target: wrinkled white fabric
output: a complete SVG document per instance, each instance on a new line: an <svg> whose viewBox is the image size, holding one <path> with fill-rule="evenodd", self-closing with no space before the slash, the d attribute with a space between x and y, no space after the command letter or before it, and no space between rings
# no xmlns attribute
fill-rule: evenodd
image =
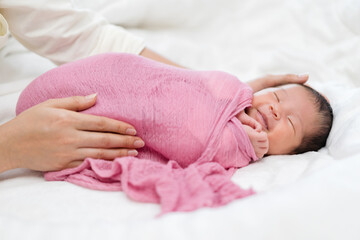
<svg viewBox="0 0 360 240"><path fill-rule="evenodd" d="M122 52L138 54L144 49L144 41L140 38L135 36L119 26L115 26L111 24L102 16L93 11L77 9L73 5L71 0L52 0L48 1L44 0L0 0L0 12L7 20L11 34L28 49L40 55L49 59L57 64L61 64L89 56L107 52Z"/></svg>
<svg viewBox="0 0 360 240"><path fill-rule="evenodd" d="M359 97L360 75L360 35L355 31L360 25L360 14L356 14L358 0L260 0L256 1L220 0L208 0L203 8L195 0L135 0L144 4L128 10L130 16L140 24L148 20L150 27L131 31L146 39L148 46L175 61L193 69L222 70L234 74L245 81L267 74L310 73L310 84L328 96L334 108L335 118L333 129L327 147L320 151L292 156L272 156L238 170L231 179L243 188L253 187L259 194L244 200L232 203L220 209L202 209L196 212L170 214L154 221L153 216L160 211L156 204L140 204L130 200L122 193L93 191L66 183L44 181L41 174L29 171L16 170L0 175L0 239L22 239L27 238L41 240L50 238L62 240L70 237L89 240L103 238L118 239L120 235L129 240L142 239L164 240L197 239L205 238L209 240L223 239L236 240L240 237L249 240L360 239L358 224L360 193L360 127L359 119L360 113ZM34 78L46 71L46 62L40 62L38 57L28 52L11 51L5 46L6 51L11 53L0 64L10 66L13 79ZM0 107L5 116L13 118L18 94L2 95ZM111 10L115 18L116 9L109 9L105 3L111 0L98 0L98 12L106 13ZM152 23L172 23L172 28L154 28ZM14 89L1 85L0 90L5 93ZM163 9L161 1L175 3ZM141 13L157 9L145 18ZM198 25L193 18L206 20ZM122 2L132 4L133 0L124 0ZM187 25L196 23L196 27ZM4 70L1 76L7 75Z"/></svg>

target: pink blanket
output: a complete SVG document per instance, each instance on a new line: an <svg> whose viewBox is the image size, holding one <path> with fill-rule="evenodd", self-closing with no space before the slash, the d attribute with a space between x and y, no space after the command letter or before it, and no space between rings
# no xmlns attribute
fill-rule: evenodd
<svg viewBox="0 0 360 240"><path fill-rule="evenodd" d="M163 213L174 211L190 211L204 206L213 207L223 205L233 200L253 194L252 190L243 190L230 180L235 168L246 166L252 160L258 160L240 121L234 116L252 103L252 89L230 74L217 71L196 71L177 68L146 59L135 55L114 53L99 55L61 66L46 73L35 80L22 92L17 105L16 113L18 114L30 107L51 98L98 93L96 106L84 111L85 113L104 116L128 122L136 128L138 134L147 145L139 151L138 157L124 157L109 161L88 158L78 167L57 172L45 173L45 179L52 181L66 181L93 189L112 191L123 191L131 198L138 201L160 203Z"/></svg>

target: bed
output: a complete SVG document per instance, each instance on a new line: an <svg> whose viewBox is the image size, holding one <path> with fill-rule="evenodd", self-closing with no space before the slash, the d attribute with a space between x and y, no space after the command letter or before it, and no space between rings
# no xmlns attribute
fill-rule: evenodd
<svg viewBox="0 0 360 240"><path fill-rule="evenodd" d="M232 180L244 188L252 187L258 194L231 203L219 208L205 208L192 212L167 214L161 217L156 217L160 210L159 205L133 202L121 192L106 192L90 190L65 182L46 182L41 173L22 169L11 170L0 175L0 239L161 239L360 239L360 78L360 0L262 0L258 1L214 0L149 0L116 1L112 0L92 1L76 0L72 3L77 7L99 11L111 22L127 27L130 31L146 40L148 47L182 65L195 69L220 70L232 73L244 81L267 74L310 73L309 84L324 93L330 99L335 115L334 124L325 148L318 151L292 156L270 156L237 171ZM14 117L16 101L21 91L33 79L56 65L28 51L11 37L5 48L0 51L0 124Z"/></svg>

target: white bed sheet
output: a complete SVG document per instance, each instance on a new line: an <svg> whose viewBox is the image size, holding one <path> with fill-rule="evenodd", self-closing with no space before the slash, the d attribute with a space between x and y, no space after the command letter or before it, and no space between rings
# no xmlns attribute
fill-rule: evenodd
<svg viewBox="0 0 360 240"><path fill-rule="evenodd" d="M155 0L143 0L123 1L105 0L99 1L73 0L74 4L81 8L94 8L113 22L131 27L133 32L145 38L149 47L181 64L196 69L214 69L227 71L245 80L270 73L310 73L310 83L328 96L334 109L335 120L326 148L319 151L293 156L272 156L237 171L232 180L241 186L254 188L259 194L216 209L203 209L189 213L172 213L159 218L154 218L159 211L159 205L133 202L121 192L108 192L94 191L63 182L45 182L40 173L22 169L13 170L0 175L0 239L163 239L360 239L360 150L360 1L320 0L287 1L281 0L240 1L202 0L195 1ZM17 98L21 90L34 78L55 66L47 60L28 52L13 39L0 52L0 124L13 117Z"/></svg>

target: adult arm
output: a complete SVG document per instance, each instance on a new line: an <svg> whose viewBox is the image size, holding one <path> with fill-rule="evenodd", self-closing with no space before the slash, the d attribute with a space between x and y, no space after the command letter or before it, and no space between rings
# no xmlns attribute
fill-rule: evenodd
<svg viewBox="0 0 360 240"><path fill-rule="evenodd" d="M169 64L177 65L165 58L146 48L143 40L133 35L121 27L111 24L99 14L88 10L84 10L73 8L71 0L0 0L0 10L8 22L10 31L15 38L30 50L44 57L49 59L58 65L93 55L108 52L121 52L139 54L149 58Z"/></svg>
<svg viewBox="0 0 360 240"><path fill-rule="evenodd" d="M184 66L179 65L169 60L147 48L143 48L145 49L139 54L142 56L156 61L161 62L166 64L171 65L182 68L184 68Z"/></svg>
<svg viewBox="0 0 360 240"><path fill-rule="evenodd" d="M12 120L0 126L0 173L15 168L27 168L40 171L53 171L78 166L87 157L106 159L112 160L117 157L126 156L134 156L138 154L135 149L144 146L144 142L139 137L131 136L136 134L134 127L128 124L103 117L84 114L79 114L75 112L86 109L94 105L96 100L95 96L82 97L78 96L61 99L52 99L37 105L25 111Z"/></svg>
<svg viewBox="0 0 360 240"><path fill-rule="evenodd" d="M266 75L266 76L255 79L248 82L247 83L253 90L254 93L262 90L266 88L275 87L286 84L296 83L300 84L304 84L308 79L309 76L306 74L299 75L293 74L287 74L283 75Z"/></svg>

